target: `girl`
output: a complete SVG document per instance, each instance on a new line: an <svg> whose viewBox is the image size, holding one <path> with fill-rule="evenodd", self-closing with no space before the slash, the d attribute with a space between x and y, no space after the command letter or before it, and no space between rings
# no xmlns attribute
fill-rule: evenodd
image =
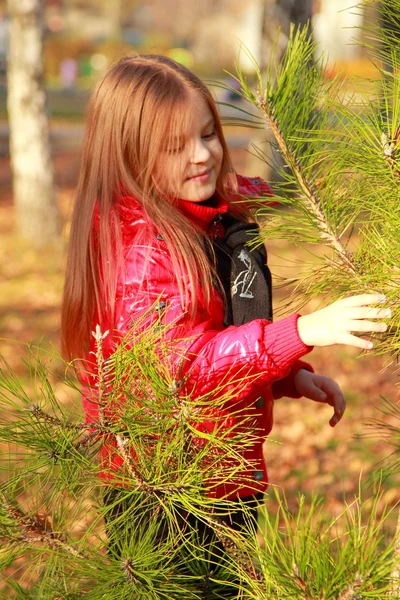
<svg viewBox="0 0 400 600"><path fill-rule="evenodd" d="M391 316L389 309L371 306L385 301L381 294L365 294L340 300L323 309L301 317L298 313L272 323L271 284L264 249L250 252L245 242L258 230L243 199L270 194L268 186L260 180L244 178L234 172L214 101L208 89L192 72L168 58L154 55L128 56L114 64L97 86L90 101L75 208L73 217L62 314L62 337L64 354L68 359L88 357L95 349L92 333L97 325L111 332L104 340L104 353L107 358L139 317L143 329L162 318L167 327L165 336L180 338L175 353L168 356L170 372L184 394L201 397L218 388L220 394L229 389L229 382L239 378L243 381L238 396L220 411L221 421L231 427L230 412L237 418L253 415L257 423L254 445L244 451L252 466L240 485L228 482L213 489L216 497L239 498L251 501L268 486L262 450L263 439L271 431L273 400L283 396L307 398L332 405L334 412L329 424L335 427L345 411L345 401L339 386L328 377L315 374L308 364L299 360L317 346L346 344L365 349L373 345L350 332L384 332L386 324L369 320ZM89 423L98 419L97 405L84 397L84 406ZM82 374L83 383L90 384L90 376ZM203 429L213 427L205 418Z"/></svg>

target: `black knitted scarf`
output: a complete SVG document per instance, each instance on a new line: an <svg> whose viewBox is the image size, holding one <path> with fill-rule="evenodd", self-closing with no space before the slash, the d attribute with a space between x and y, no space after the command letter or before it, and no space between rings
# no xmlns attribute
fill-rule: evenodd
<svg viewBox="0 0 400 600"><path fill-rule="evenodd" d="M263 318L272 321L272 289L271 274L267 264L267 255L264 245L251 250L248 244L259 232L257 224L242 223L228 215L223 215L222 222L225 232L222 239L216 237L213 243L216 259L217 274L223 287L225 298L225 310L224 325L240 325L255 319Z"/></svg>

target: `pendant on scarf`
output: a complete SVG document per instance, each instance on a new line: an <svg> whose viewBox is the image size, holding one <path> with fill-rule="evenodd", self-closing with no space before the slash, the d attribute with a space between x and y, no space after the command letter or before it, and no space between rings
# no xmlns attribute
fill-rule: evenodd
<svg viewBox="0 0 400 600"><path fill-rule="evenodd" d="M252 261L246 249L242 249L238 256L239 260L244 264L246 268L240 271L234 281L232 285L231 291L231 295L235 296L239 290L240 292L239 297L253 299L254 295L250 289L257 274L252 264Z"/></svg>

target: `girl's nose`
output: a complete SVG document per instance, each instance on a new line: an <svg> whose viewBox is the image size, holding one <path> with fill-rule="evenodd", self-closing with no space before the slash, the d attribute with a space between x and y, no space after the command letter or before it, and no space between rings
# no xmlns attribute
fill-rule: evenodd
<svg viewBox="0 0 400 600"><path fill-rule="evenodd" d="M207 162L210 156L210 152L205 141L201 138L193 142L192 150L191 155L191 162L197 164L195 163L200 163Z"/></svg>

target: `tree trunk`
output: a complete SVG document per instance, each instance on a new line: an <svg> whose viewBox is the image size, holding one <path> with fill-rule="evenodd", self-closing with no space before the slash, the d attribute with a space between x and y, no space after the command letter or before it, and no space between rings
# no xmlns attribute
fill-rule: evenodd
<svg viewBox="0 0 400 600"><path fill-rule="evenodd" d="M38 246L46 244L57 239L60 234L60 220L56 202L54 178L50 149L48 120L46 114L46 97L43 85L43 63L42 59L43 37L43 27L42 22L43 0L8 0L8 7L11 19L9 41L8 68L8 108L10 135L10 152L13 175L13 188L16 211L16 223L18 232Z"/></svg>
<svg viewBox="0 0 400 600"><path fill-rule="evenodd" d="M281 33L278 43L278 54L274 54L278 61L285 50L289 36L291 22L292 23L301 27L311 20L312 14L312 0L264 0L264 13L262 21L262 69L268 63L279 28L281 29Z"/></svg>
<svg viewBox="0 0 400 600"><path fill-rule="evenodd" d="M271 59L271 52L278 63L285 52L289 36L291 22L296 26L303 26L312 18L312 0L262 0L263 6L263 13L261 21L261 59L259 63L260 68L263 73ZM246 172L252 175L257 176L272 182L281 180L278 170L283 164L282 156L274 150L270 143L273 139L273 135L270 130L256 131L249 141L248 149L250 153L246 165ZM260 148L265 152L273 166L255 156L252 151L254 146ZM274 45L277 41L278 46L275 50ZM279 29L280 33L277 40Z"/></svg>

